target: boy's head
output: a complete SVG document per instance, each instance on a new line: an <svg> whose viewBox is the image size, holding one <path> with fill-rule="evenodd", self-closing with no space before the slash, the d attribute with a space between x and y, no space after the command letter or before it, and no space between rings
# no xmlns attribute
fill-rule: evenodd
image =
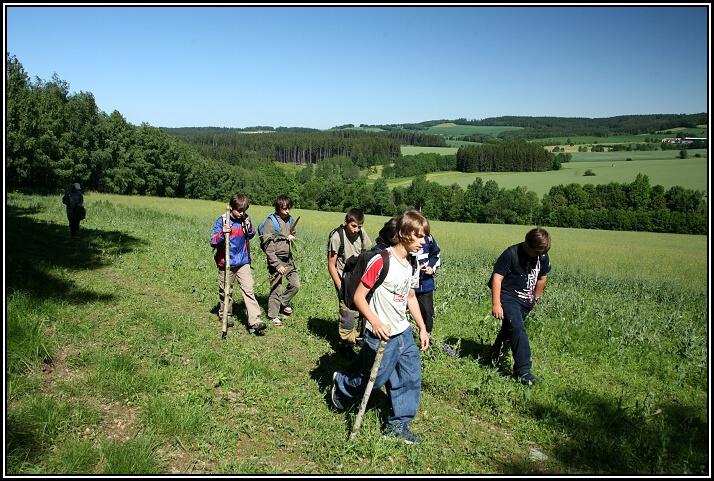
<svg viewBox="0 0 714 481"><path fill-rule="evenodd" d="M417 209L409 209L398 216L391 219L386 223L380 232L380 236L392 246L401 244L406 248L408 252L416 252L423 246L425 236L429 234L430 230L430 226L428 221Z"/></svg>
<svg viewBox="0 0 714 481"><path fill-rule="evenodd" d="M352 208L347 211L345 218L345 229L349 235L353 235L357 233L361 230L364 220L364 215L362 210L357 208Z"/></svg>
<svg viewBox="0 0 714 481"><path fill-rule="evenodd" d="M276 198L274 204L275 210L278 214L282 211L289 211L293 207L293 203L290 197L286 195L281 195Z"/></svg>
<svg viewBox="0 0 714 481"><path fill-rule="evenodd" d="M536 227L528 232L525 237L525 241L524 245L527 253L530 257L534 257L545 254L549 251L551 243L550 237L547 231L540 227Z"/></svg>
<svg viewBox="0 0 714 481"><path fill-rule="evenodd" d="M245 194L241 193L237 193L230 199L230 205L233 210L241 213L245 213L248 209L250 204L248 198Z"/></svg>

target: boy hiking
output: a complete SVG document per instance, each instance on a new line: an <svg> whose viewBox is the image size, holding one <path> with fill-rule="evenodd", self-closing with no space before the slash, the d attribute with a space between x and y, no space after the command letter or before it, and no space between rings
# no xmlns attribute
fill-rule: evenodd
<svg viewBox="0 0 714 481"><path fill-rule="evenodd" d="M232 316L232 285L237 278L247 312L249 332L259 335L267 328L260 318L260 308L253 289L254 283L250 265L249 239L254 238L255 230L251 218L247 213L249 202L247 196L241 193L237 193L230 199L230 219L226 220L224 215L217 218L214 224L210 244L215 250L214 258L218 269L218 284L220 308L219 317L227 308L228 327L234 327ZM225 237L229 236L229 258L230 266L228 282L228 286L225 285ZM227 296L227 302L223 301Z"/></svg>
<svg viewBox="0 0 714 481"><path fill-rule="evenodd" d="M492 290L492 316L503 321L493 347L494 362L498 362L506 353L510 344L514 360L513 376L525 385L534 385L538 379L531 373L531 353L528 336L524 324L526 316L535 307L543 292L551 266L547 253L550 248L551 242L548 232L538 226L527 233L524 242L510 246L501 254L495 263L489 285Z"/></svg>
<svg viewBox="0 0 714 481"><path fill-rule="evenodd" d="M351 345L355 345L360 334L360 326L358 320L359 312L348 308L339 298L343 272L346 260L370 249L371 241L363 227L364 215L361 209L351 208L346 213L344 224L333 230L328 237L327 256L328 271L333 281L338 296L339 310L339 323L338 330L340 337L345 343L345 347L352 351Z"/></svg>
<svg viewBox="0 0 714 481"><path fill-rule="evenodd" d="M417 261L419 265L419 284L415 291L420 310L426 326L427 332L431 334L433 327L433 318L434 314L433 299L433 293L435 289L435 283L434 276L441 263L440 249L433 236L430 234L426 236L424 245L416 254Z"/></svg>
<svg viewBox="0 0 714 481"><path fill-rule="evenodd" d="M378 252L369 261L353 299L358 309L367 321L364 341L359 357L362 361L362 370L346 373L334 372L331 399L334 407L340 410L363 395L369 381L369 373L381 341L386 341L386 347L372 389L379 389L382 385L386 385L391 407L386 423L385 436L398 439L408 444L420 443L420 439L409 431L409 424L416 415L420 399L421 381L420 357L406 313L408 308L419 329L420 348L424 352L429 346L429 337L420 312L414 289L418 281L418 273L410 261L410 254L416 253L423 245L425 236L429 234L429 223L417 210L409 210L388 222L388 233L383 229L380 235L388 244L386 259ZM386 277L373 292L368 302L367 297L385 265L389 263Z"/></svg>
<svg viewBox="0 0 714 481"><path fill-rule="evenodd" d="M300 288L300 284L298 272L292 253L292 242L295 238L295 222L289 212L293 205L291 198L285 195L280 195L274 203L275 213L270 215L261 225L261 245L266 254L270 291L267 314L273 326L280 327L284 325L279 314L289 316L294 312L289 304ZM283 278L287 279L287 288L282 286Z"/></svg>
<svg viewBox="0 0 714 481"><path fill-rule="evenodd" d="M80 184L78 183L73 183L69 190L64 193L62 201L66 206L66 213L69 223L70 236L75 239L79 231L80 221L84 219L86 215L86 211L83 205L83 196Z"/></svg>

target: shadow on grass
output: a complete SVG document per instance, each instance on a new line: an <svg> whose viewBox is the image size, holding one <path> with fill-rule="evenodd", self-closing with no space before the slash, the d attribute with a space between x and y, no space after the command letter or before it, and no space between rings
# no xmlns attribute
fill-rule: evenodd
<svg viewBox="0 0 714 481"><path fill-rule="evenodd" d="M492 345L484 343L480 338L478 342L473 340L453 337L449 337L445 339L446 343L457 348L457 353L458 357L464 358L468 357L473 359L483 366L491 366L491 359Z"/></svg>
<svg viewBox="0 0 714 481"><path fill-rule="evenodd" d="M249 332L250 326L248 322L248 316L244 301L236 280L233 286L233 300L231 312L235 325L242 325L247 332ZM263 307L267 305L268 296L262 295L256 293L256 299L261 309L261 320L268 326L270 326L270 320L267 316L267 310ZM220 325L222 322L220 307L220 302L216 302L209 312L215 316ZM216 298L218 295L218 287L216 284Z"/></svg>
<svg viewBox="0 0 714 481"><path fill-rule="evenodd" d="M346 356L336 353L328 353L320 357L310 375L317 383L321 391L325 392L325 402L334 412L338 412L334 407L331 401L332 376L335 371L348 372L354 372L361 371L367 380L374 358L373 350L370 355L360 354L351 360ZM390 405L387 395L381 390L373 390L369 399L366 410L378 409L382 427L386 423L386 419L389 414ZM361 396L343 411L338 411L345 416L346 438L350 434L353 422L362 400ZM337 321L327 321L311 318L308 323L322 321L334 324Z"/></svg>
<svg viewBox="0 0 714 481"><path fill-rule="evenodd" d="M47 271L57 268L73 270L94 269L109 265L111 257L129 252L139 244L139 239L117 231L103 231L80 228L78 239L70 238L68 226L36 221L31 216L39 211L6 205L5 235L6 243L6 280L7 296L16 291L25 291L38 300L61 299L76 304L98 301L112 301L113 295L98 294L92 291L79 288L73 282L58 278Z"/></svg>
<svg viewBox="0 0 714 481"><path fill-rule="evenodd" d="M596 474L706 474L708 470L708 427L703 409L674 402L648 407L637 402L632 406L623 406L622 399L606 398L581 390L565 391L557 397L557 406L534 401L529 409L529 414L540 423L547 425L554 432L563 433L564 443L556 447L550 455L556 457L562 464L580 472ZM506 473L536 472L537 465L517 463L503 468Z"/></svg>

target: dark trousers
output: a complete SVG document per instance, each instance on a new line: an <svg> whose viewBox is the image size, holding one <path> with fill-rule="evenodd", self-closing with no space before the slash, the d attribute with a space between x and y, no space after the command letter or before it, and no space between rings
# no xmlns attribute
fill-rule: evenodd
<svg viewBox="0 0 714 481"><path fill-rule="evenodd" d="M515 300L505 297L501 297L501 303L503 307L504 315L501 328L494 343L494 349L497 353L507 348L509 341L514 360L513 371L514 376L519 377L531 371L532 364L529 341L524 322L526 317L530 311L532 307L527 307Z"/></svg>
<svg viewBox="0 0 714 481"><path fill-rule="evenodd" d="M72 237L76 236L79 230L80 224L80 219L75 216L68 216L69 224L70 233Z"/></svg>
<svg viewBox="0 0 714 481"><path fill-rule="evenodd" d="M428 333L431 333L433 328L433 318L434 314L433 299L433 290L428 292L416 293L416 298L417 298L421 314L425 324Z"/></svg>

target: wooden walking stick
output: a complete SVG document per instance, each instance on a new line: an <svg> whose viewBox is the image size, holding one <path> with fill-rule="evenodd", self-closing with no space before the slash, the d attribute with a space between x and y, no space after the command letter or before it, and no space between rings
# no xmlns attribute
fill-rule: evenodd
<svg viewBox="0 0 714 481"><path fill-rule="evenodd" d="M375 382L381 362L387 343L387 341L381 340L370 374L369 381L364 393L360 406L359 411L356 417L349 439L352 442L361 426L366 407L371 394L372 388Z"/></svg>
<svg viewBox="0 0 714 481"><path fill-rule="evenodd" d="M228 302L230 294L230 232L226 233L224 231L225 256L224 287L224 306L222 318L222 339L225 339L227 335L227 324L229 303ZM226 211L224 222L224 228L226 225L230 226L231 207L229 205Z"/></svg>

